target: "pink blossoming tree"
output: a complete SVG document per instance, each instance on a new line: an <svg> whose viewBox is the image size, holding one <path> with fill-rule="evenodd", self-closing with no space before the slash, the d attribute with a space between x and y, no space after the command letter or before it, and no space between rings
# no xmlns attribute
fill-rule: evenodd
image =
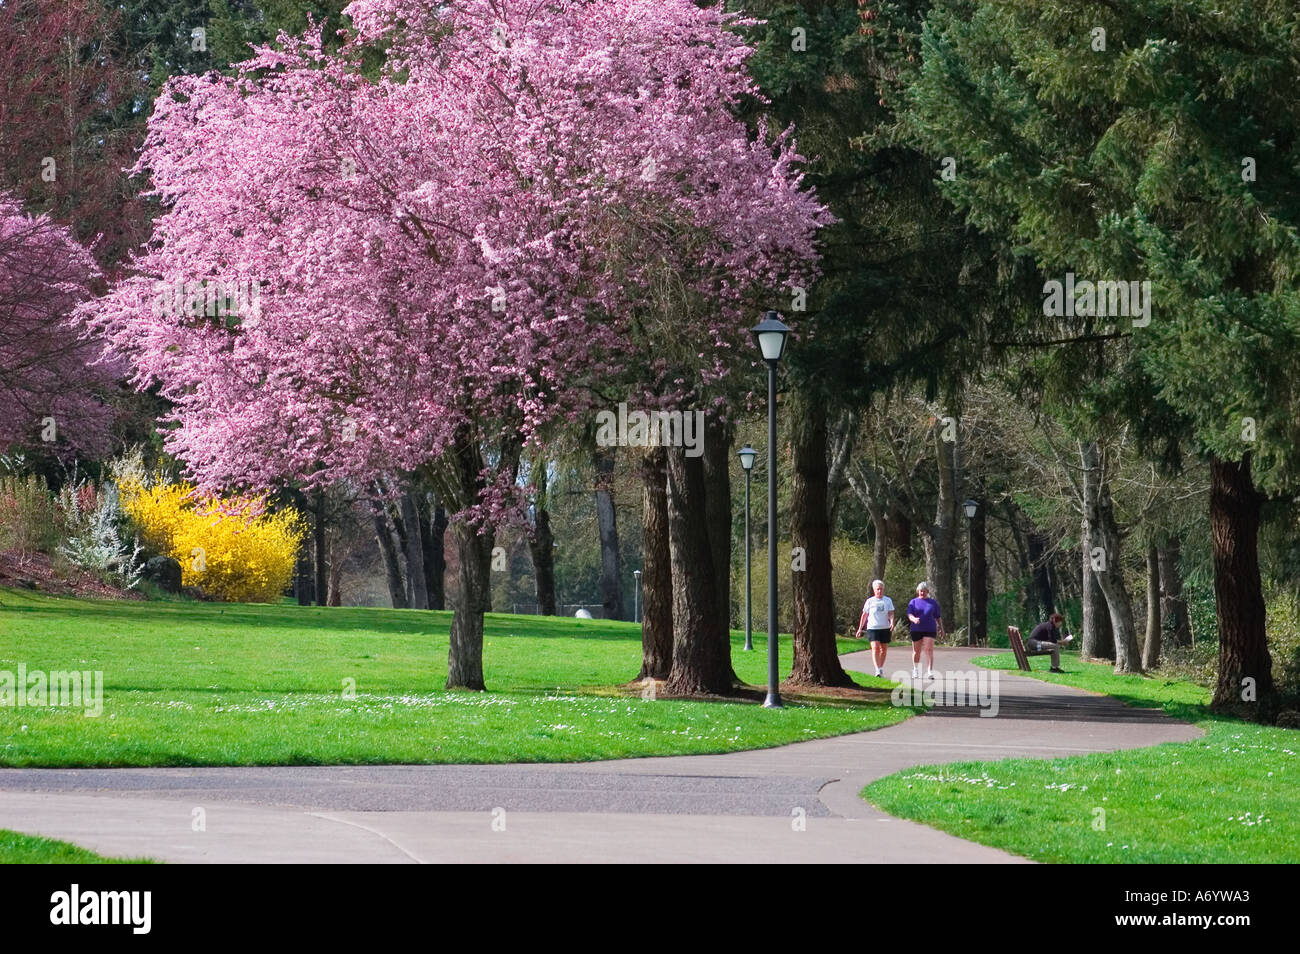
<svg viewBox="0 0 1300 954"><path fill-rule="evenodd" d="M699 307L672 332L674 348L696 353L701 374L718 376L734 363L759 300L792 282L814 257L813 238L826 213L800 184L789 136L749 136L731 108L754 91L743 69L748 52L721 11L684 0L459 0L438 4L391 0L358 0L347 9L357 31L336 55L310 35L257 51L235 77L180 77L167 84L156 106L141 162L166 210L131 275L85 313L135 364L137 385L157 382L176 407L168 444L205 488L270 487L294 478L314 487L340 481L369 485L378 473L421 473L456 513L460 592L452 627L447 686L482 689L482 614L487 607L493 528L519 506L515 475L524 446L587 408L594 385L644 361L644 308L667 273ZM384 50L378 75L362 64Z"/></svg>
<svg viewBox="0 0 1300 954"><path fill-rule="evenodd" d="M68 229L43 216L26 215L16 197L0 192L0 408L0 451L17 446L98 452L105 449L111 411L102 400L104 391L113 385L109 368L96 365L102 348L83 338L83 332L68 319L76 304L90 294L90 285L99 273L89 252L75 241Z"/></svg>

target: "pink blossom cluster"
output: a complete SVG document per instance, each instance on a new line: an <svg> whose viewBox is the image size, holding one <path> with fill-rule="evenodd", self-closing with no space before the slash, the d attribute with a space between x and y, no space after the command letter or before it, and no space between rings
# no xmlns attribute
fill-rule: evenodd
<svg viewBox="0 0 1300 954"><path fill-rule="evenodd" d="M314 485L418 468L466 437L491 448L508 432L534 439L541 428L582 410L602 380L653 363L642 319L665 273L675 275L697 306L670 333L698 355L701 375L719 375L735 364L760 302L805 279L815 259L814 234L830 218L795 170L799 159L789 133L750 135L733 110L756 92L744 69L749 53L726 13L685 0L357 0L346 10L357 28L338 53L326 52L317 36L287 37L241 64L237 76L174 77L158 97L138 171L147 171L166 210L129 276L83 314L133 361L136 385L157 382L176 407L166 441L205 489L273 486L293 477ZM239 320L170 313L151 307L158 284L211 279L253 280L261 293ZM363 69L363 57L385 50L379 74Z"/></svg>
<svg viewBox="0 0 1300 954"><path fill-rule="evenodd" d="M102 356L101 346L84 338L84 331L69 319L77 303L88 297L98 271L91 254L74 239L69 230L45 216L27 215L16 197L0 191L0 408L0 451L18 445L48 448L55 453L76 450L93 453L105 450L112 413L103 400L104 391L113 387L113 366L97 364Z"/></svg>

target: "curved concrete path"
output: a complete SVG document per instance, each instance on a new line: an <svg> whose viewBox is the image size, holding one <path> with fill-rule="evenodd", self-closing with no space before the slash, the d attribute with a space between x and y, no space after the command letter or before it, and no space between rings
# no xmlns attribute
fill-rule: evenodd
<svg viewBox="0 0 1300 954"><path fill-rule="evenodd" d="M1150 709L1132 709L1108 697L1000 672L997 716L980 718L977 707L942 707L885 729L756 751L570 764L129 769L0 769L0 827L71 841L110 856L147 856L170 862L717 862L1015 862L1023 859L884 814L856 794L870 781L912 766L1018 757L1055 757L1199 738L1200 730ZM941 648L935 652L939 671L973 672L969 658L989 651ZM911 667L907 647L893 646L887 673ZM871 671L870 654L865 652L842 657L847 669Z"/></svg>

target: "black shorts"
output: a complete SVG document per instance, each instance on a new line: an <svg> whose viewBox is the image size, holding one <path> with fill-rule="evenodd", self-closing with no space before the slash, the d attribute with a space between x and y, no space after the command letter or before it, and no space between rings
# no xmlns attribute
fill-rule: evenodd
<svg viewBox="0 0 1300 954"><path fill-rule="evenodd" d="M925 632L911 631L911 639L914 643L924 638L936 638L938 632Z"/></svg>
<svg viewBox="0 0 1300 954"><path fill-rule="evenodd" d="M870 629L867 631L869 641L885 643L889 643L891 639L891 630L888 628L882 628L880 629Z"/></svg>

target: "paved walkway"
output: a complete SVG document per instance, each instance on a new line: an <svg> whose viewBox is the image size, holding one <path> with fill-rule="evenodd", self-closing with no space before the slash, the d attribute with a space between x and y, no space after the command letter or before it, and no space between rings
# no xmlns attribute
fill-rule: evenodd
<svg viewBox="0 0 1300 954"><path fill-rule="evenodd" d="M886 729L756 751L556 765L289 767L174 769L0 769L0 827L60 838L112 856L147 856L171 862L682 862L744 859L748 862L1015 862L1023 859L878 812L856 795L871 780L917 765L1017 757L1054 757L1196 739L1201 730L1152 710L1129 708L1112 699L1002 672L996 717L980 717L976 708L939 708ZM937 669L970 672L971 649L937 649ZM910 666L906 647L894 646L887 673ZM844 656L846 668L870 672L870 654Z"/></svg>

